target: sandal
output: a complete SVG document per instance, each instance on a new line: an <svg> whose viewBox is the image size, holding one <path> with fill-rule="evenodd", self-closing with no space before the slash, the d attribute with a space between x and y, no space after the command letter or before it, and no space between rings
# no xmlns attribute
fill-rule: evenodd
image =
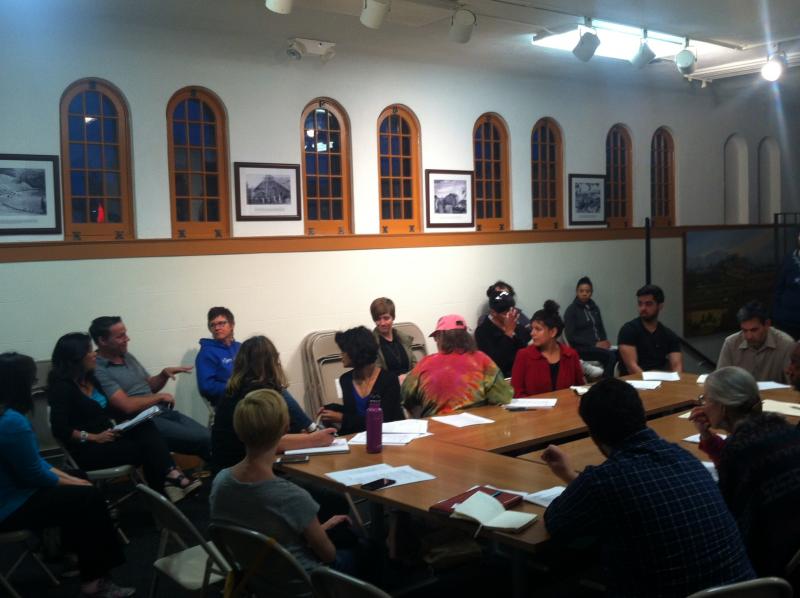
<svg viewBox="0 0 800 598"><path fill-rule="evenodd" d="M165 494L171 502L176 503L178 502L202 486L202 481L195 479L190 479L182 473L177 476L170 478L166 478L164 485Z"/></svg>

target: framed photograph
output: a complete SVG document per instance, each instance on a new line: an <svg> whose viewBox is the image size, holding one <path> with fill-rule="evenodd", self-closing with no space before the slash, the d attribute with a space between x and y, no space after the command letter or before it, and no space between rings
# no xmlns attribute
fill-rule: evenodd
<svg viewBox="0 0 800 598"><path fill-rule="evenodd" d="M44 155L0 154L0 235L57 234L62 233L60 186L58 156Z"/></svg>
<svg viewBox="0 0 800 598"><path fill-rule="evenodd" d="M444 227L471 227L475 225L473 194L473 171L437 170L426 170L426 223L429 228Z"/></svg>
<svg viewBox="0 0 800 598"><path fill-rule="evenodd" d="M236 202L236 221L284 221L301 220L300 180L300 166L289 164L274 164L234 162Z"/></svg>
<svg viewBox="0 0 800 598"><path fill-rule="evenodd" d="M605 180L605 175L569 174L569 221L570 225L602 225L606 223Z"/></svg>

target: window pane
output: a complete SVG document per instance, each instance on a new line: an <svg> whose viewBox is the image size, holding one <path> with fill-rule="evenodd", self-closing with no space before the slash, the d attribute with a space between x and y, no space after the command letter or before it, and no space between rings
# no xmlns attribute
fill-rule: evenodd
<svg viewBox="0 0 800 598"><path fill-rule="evenodd" d="M200 174L191 174L191 196L200 196L204 195L203 188L203 176ZM193 205L193 214L195 209Z"/></svg>
<svg viewBox="0 0 800 598"><path fill-rule="evenodd" d="M207 146L211 146L216 145L216 138L215 129L217 128L213 125L204 125L204 144Z"/></svg>
<svg viewBox="0 0 800 598"><path fill-rule="evenodd" d="M316 127L319 129L327 129L327 116L328 114L326 110L322 109L315 110Z"/></svg>
<svg viewBox="0 0 800 598"><path fill-rule="evenodd" d="M381 218L385 220L390 219L391 215L391 202L388 200L381 200Z"/></svg>
<svg viewBox="0 0 800 598"><path fill-rule="evenodd" d="M106 172L104 176L105 186L105 195L112 197L120 197L120 184L119 175L115 173L110 173Z"/></svg>
<svg viewBox="0 0 800 598"><path fill-rule="evenodd" d="M494 197L493 189L493 185L490 183L486 185L485 191L485 195L486 199L493 199Z"/></svg>
<svg viewBox="0 0 800 598"><path fill-rule="evenodd" d="M400 183L400 179L393 179L392 182L392 196L396 198L402 197L401 196Z"/></svg>
<svg viewBox="0 0 800 598"><path fill-rule="evenodd" d="M477 140L474 144L474 156L475 160L479 160L483 158L482 145L483 144L478 141Z"/></svg>
<svg viewBox="0 0 800 598"><path fill-rule="evenodd" d="M306 174L313 175L317 173L316 166L316 154L306 154Z"/></svg>
<svg viewBox="0 0 800 598"><path fill-rule="evenodd" d="M402 201L393 201L393 206L392 219L402 219Z"/></svg>
<svg viewBox="0 0 800 598"><path fill-rule="evenodd" d="M111 170L119 170L119 159L118 150L116 146L105 145L103 149L104 153L104 168Z"/></svg>
<svg viewBox="0 0 800 598"><path fill-rule="evenodd" d="M189 204L187 199L180 199L180 198L176 200L176 220L182 222L189 221Z"/></svg>
<svg viewBox="0 0 800 598"><path fill-rule="evenodd" d="M487 201L485 206L486 214L486 218L490 218L494 217L493 214L493 202L489 201Z"/></svg>
<svg viewBox="0 0 800 598"><path fill-rule="evenodd" d="M341 161L341 157L337 155L333 155L331 158L331 173L335 175L341 175L342 173Z"/></svg>
<svg viewBox="0 0 800 598"><path fill-rule="evenodd" d="M187 145L186 125L182 123L175 122L173 125L173 140L175 145Z"/></svg>
<svg viewBox="0 0 800 598"><path fill-rule="evenodd" d="M69 141L82 141L85 139L84 128L85 130L83 117L79 116L70 116L68 120L69 136Z"/></svg>
<svg viewBox="0 0 800 598"><path fill-rule="evenodd" d="M186 102L182 101L177 104L175 109L173 113L173 120L186 120Z"/></svg>
<svg viewBox="0 0 800 598"><path fill-rule="evenodd" d="M190 161L191 166L190 170L197 172L201 172L203 170L202 155L202 150L198 149L189 149Z"/></svg>
<svg viewBox="0 0 800 598"><path fill-rule="evenodd" d="M342 200L337 199L337 200L332 201L332 220L340 220L343 218L342 209L343 204Z"/></svg>
<svg viewBox="0 0 800 598"><path fill-rule="evenodd" d="M188 119L192 121L198 121L202 120L201 113L201 102L195 98L187 100L188 115ZM193 212L194 214L194 207Z"/></svg>
<svg viewBox="0 0 800 598"><path fill-rule="evenodd" d="M95 91L85 91L86 107L86 114L92 116L100 116L100 96L99 92Z"/></svg>
<svg viewBox="0 0 800 598"><path fill-rule="evenodd" d="M410 179L404 179L403 182L403 197L408 198L412 196L412 183Z"/></svg>
<svg viewBox="0 0 800 598"><path fill-rule="evenodd" d="M85 168L85 156L84 145L82 144L71 143L69 146L70 162L70 168Z"/></svg>
<svg viewBox="0 0 800 598"><path fill-rule="evenodd" d="M207 216L207 220L211 222L220 222L219 203L219 199L213 198L206 201Z"/></svg>
<svg viewBox="0 0 800 598"><path fill-rule="evenodd" d="M189 144L193 146L198 146L202 145L201 140L201 125L197 124L189 124Z"/></svg>
<svg viewBox="0 0 800 598"><path fill-rule="evenodd" d="M340 138L340 133L330 133L330 141L328 149L330 151L337 151L335 152L341 151Z"/></svg>
<svg viewBox="0 0 800 598"><path fill-rule="evenodd" d="M330 205L329 201L324 201L320 201L320 220L330 220Z"/></svg>
<svg viewBox="0 0 800 598"><path fill-rule="evenodd" d="M329 180L327 177L320 177L318 182L319 186L319 193L320 197L329 197L330 193L330 189Z"/></svg>
<svg viewBox="0 0 800 598"><path fill-rule="evenodd" d="M101 142L101 133L100 120L94 119L89 122L85 123L86 135L87 140Z"/></svg>
<svg viewBox="0 0 800 598"><path fill-rule="evenodd" d="M336 177L331 179L331 197L342 197L342 182L340 178Z"/></svg>
<svg viewBox="0 0 800 598"><path fill-rule="evenodd" d="M329 159L328 155L324 154L319 154L318 157L319 174L329 174Z"/></svg>
<svg viewBox="0 0 800 598"><path fill-rule="evenodd" d="M310 197L317 197L317 183L316 178L312 177L307 177L306 182L307 180L307 192Z"/></svg>
<svg viewBox="0 0 800 598"><path fill-rule="evenodd" d="M401 176L400 162L400 158L392 158L391 160L392 176Z"/></svg>
<svg viewBox="0 0 800 598"><path fill-rule="evenodd" d="M404 219L413 219L413 205L411 200L406 200L403 202L404 210Z"/></svg>
<svg viewBox="0 0 800 598"><path fill-rule="evenodd" d="M395 133L400 133L400 119L397 115L393 115L390 117L390 132Z"/></svg>
<svg viewBox="0 0 800 598"><path fill-rule="evenodd" d="M205 221L205 203L203 199L192 199L190 204L191 212L191 221Z"/></svg>
<svg viewBox="0 0 800 598"><path fill-rule="evenodd" d="M205 170L208 172L217 172L217 151L205 149Z"/></svg>
<svg viewBox="0 0 800 598"><path fill-rule="evenodd" d="M402 133L406 135L410 134L410 129L409 125L406 120L401 118L401 127Z"/></svg>
<svg viewBox="0 0 800 598"><path fill-rule="evenodd" d="M103 140L108 143L115 143L118 141L117 120L113 119L105 118L103 121Z"/></svg>
<svg viewBox="0 0 800 598"><path fill-rule="evenodd" d="M318 220L317 200L310 200L308 203L308 214L307 216L309 220Z"/></svg>
<svg viewBox="0 0 800 598"><path fill-rule="evenodd" d="M71 204L72 204L72 223L86 223L87 219L86 210L86 200L83 198L73 197Z"/></svg>
<svg viewBox="0 0 800 598"><path fill-rule="evenodd" d="M103 196L102 181L102 172L96 171L91 171L88 173L89 191L88 195L95 196Z"/></svg>
<svg viewBox="0 0 800 598"><path fill-rule="evenodd" d="M174 150L174 169L180 171L188 170L187 152L185 148L176 147Z"/></svg>
<svg viewBox="0 0 800 598"><path fill-rule="evenodd" d="M332 113L328 112L329 122L329 129L333 131L337 131L340 129L338 120L337 119Z"/></svg>
<svg viewBox="0 0 800 598"><path fill-rule="evenodd" d="M539 148L538 144L534 144L532 147L532 159L535 163L539 161Z"/></svg>
<svg viewBox="0 0 800 598"><path fill-rule="evenodd" d="M476 203L476 212L477 218L484 218L484 201L480 201Z"/></svg>
<svg viewBox="0 0 800 598"><path fill-rule="evenodd" d="M188 195L188 175L184 174L176 173L175 176L175 190L176 196L184 196Z"/></svg>
<svg viewBox="0 0 800 598"><path fill-rule="evenodd" d="M380 155L385 155L389 153L389 137L385 135L381 135L379 140L380 150Z"/></svg>
<svg viewBox="0 0 800 598"><path fill-rule="evenodd" d="M107 199L105 203L106 207L106 218L108 222L113 223L118 223L122 222L121 199Z"/></svg>
<svg viewBox="0 0 800 598"><path fill-rule="evenodd" d="M379 131L382 133L387 133L389 128L389 117L386 117L380 124Z"/></svg>
<svg viewBox="0 0 800 598"><path fill-rule="evenodd" d="M382 179L381 182L381 198L390 197L390 180L388 179Z"/></svg>
<svg viewBox="0 0 800 598"><path fill-rule="evenodd" d="M411 152L410 147L410 137L405 135L402 139L402 152L404 156L408 156Z"/></svg>
<svg viewBox="0 0 800 598"><path fill-rule="evenodd" d="M403 176L406 177L411 177L411 159L409 158L404 158L403 161Z"/></svg>
<svg viewBox="0 0 800 598"><path fill-rule="evenodd" d="M503 217L502 202L500 201L496 201L495 204L495 217L497 218L501 218Z"/></svg>
<svg viewBox="0 0 800 598"><path fill-rule="evenodd" d="M208 104L204 103L202 104L203 110L203 119L207 122L215 122L216 118L214 112Z"/></svg>
<svg viewBox="0 0 800 598"><path fill-rule="evenodd" d="M483 199L483 193L484 183L482 182L476 182L475 186L475 190L476 198L479 199Z"/></svg>
<svg viewBox="0 0 800 598"><path fill-rule="evenodd" d="M74 114L83 114L84 111L83 106L83 99L84 95L83 93L79 93L72 99L70 103L68 108L68 112Z"/></svg>
<svg viewBox="0 0 800 598"><path fill-rule="evenodd" d="M495 182L494 185L494 195L496 199L501 199L503 198L502 189L502 183L500 182Z"/></svg>
<svg viewBox="0 0 800 598"><path fill-rule="evenodd" d="M102 95L102 105L103 115L107 117L117 117L117 111L113 103L109 97L105 95Z"/></svg>
<svg viewBox="0 0 800 598"><path fill-rule="evenodd" d="M96 223L105 223L106 221L105 209L102 199L90 199L89 216L89 221Z"/></svg>
<svg viewBox="0 0 800 598"><path fill-rule="evenodd" d="M400 137L396 136L392 136L390 142L391 154L396 155L400 154Z"/></svg>
<svg viewBox="0 0 800 598"><path fill-rule="evenodd" d="M73 196L86 195L86 177L84 172L72 172L70 176L71 188L71 192Z"/></svg>
<svg viewBox="0 0 800 598"><path fill-rule="evenodd" d="M102 161L102 157L101 150L102 146L98 144L87 144L87 156L89 168L98 169L103 168Z"/></svg>
<svg viewBox="0 0 800 598"><path fill-rule="evenodd" d="M209 196L216 196L219 194L218 185L218 176L215 174L208 174L205 176L206 184L206 194Z"/></svg>

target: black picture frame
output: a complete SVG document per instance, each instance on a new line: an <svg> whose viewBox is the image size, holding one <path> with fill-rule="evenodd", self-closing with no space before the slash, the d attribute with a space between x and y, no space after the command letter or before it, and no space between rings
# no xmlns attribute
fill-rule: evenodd
<svg viewBox="0 0 800 598"><path fill-rule="evenodd" d="M0 154L0 235L49 235L62 233L62 213L59 162L59 155Z"/></svg>
<svg viewBox="0 0 800 598"><path fill-rule="evenodd" d="M591 226L606 225L606 218L605 175L585 174L569 174L568 180L569 186L569 225L574 226Z"/></svg>
<svg viewBox="0 0 800 598"><path fill-rule="evenodd" d="M426 227L431 228L467 228L475 226L475 215L473 189L473 171L453 170L443 170L425 169L426 187ZM443 192L447 195L442 197Z"/></svg>
<svg viewBox="0 0 800 598"><path fill-rule="evenodd" d="M300 191L300 164L293 164L234 162L234 169L236 205L236 221L287 221L302 220L302 197Z"/></svg>

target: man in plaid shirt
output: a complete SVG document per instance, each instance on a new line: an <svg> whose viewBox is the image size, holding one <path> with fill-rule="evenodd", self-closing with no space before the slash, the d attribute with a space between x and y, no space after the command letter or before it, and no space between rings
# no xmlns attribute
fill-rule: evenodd
<svg viewBox="0 0 800 598"><path fill-rule="evenodd" d="M568 484L564 492L550 504L544 516L546 528L556 541L589 536L600 538L609 595L632 597L682 597L705 588L751 579L754 575L736 525L713 479L700 461L683 449L662 439L646 425L644 409L637 392L631 385L616 379L606 379L597 383L582 397L579 412L596 444L608 459L600 466L587 468L577 475L563 450L551 445L542 456L553 471Z"/></svg>

